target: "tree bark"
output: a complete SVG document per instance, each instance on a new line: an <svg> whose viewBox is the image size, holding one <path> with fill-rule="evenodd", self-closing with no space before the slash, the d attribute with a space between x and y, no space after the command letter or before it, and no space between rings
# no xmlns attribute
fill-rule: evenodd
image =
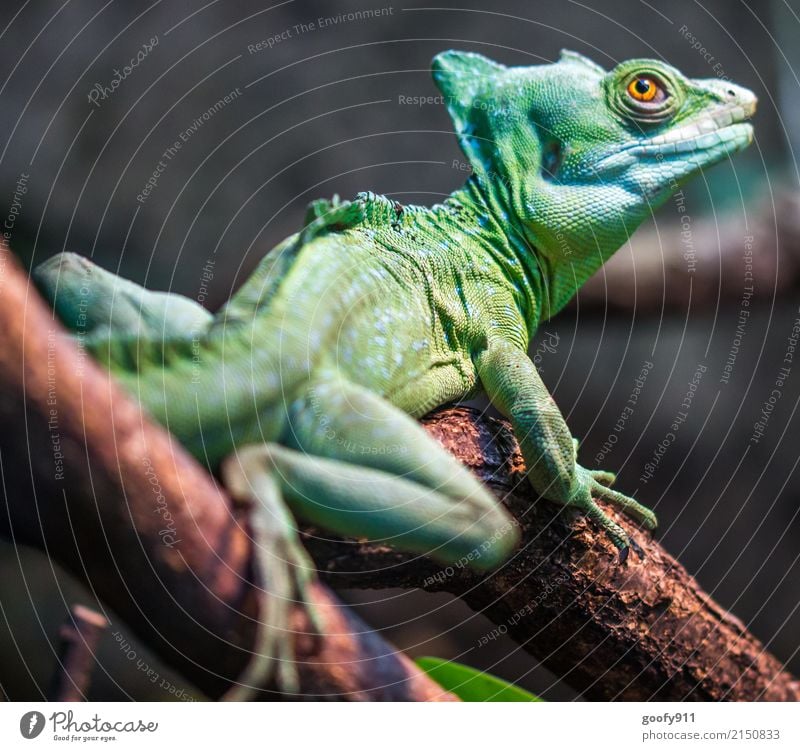
<svg viewBox="0 0 800 751"><path fill-rule="evenodd" d="M163 429L147 421L135 404L63 333L7 250L0 247L0 470L5 508L0 515L0 534L15 543L34 545L72 573L112 608L149 647L208 696L219 697L241 673L249 657L258 610L258 590L252 581L251 542L245 518L231 510L230 502L209 476ZM314 587L313 599L324 620L327 635L318 654L311 654L306 620L298 615L295 624L302 698L334 698L356 700L449 700L453 699L347 610L323 585Z"/></svg>
<svg viewBox="0 0 800 751"><path fill-rule="evenodd" d="M752 285L765 300L775 297L795 298L800 278L800 192L776 185L775 194L744 209L730 210L695 218L682 213L683 223L667 218L658 221L657 226L643 228L592 277L581 288L575 303L583 312L590 309L635 312L637 319L643 315L662 315L665 310L681 311L740 304L744 286ZM753 277L743 282L745 263Z"/></svg>

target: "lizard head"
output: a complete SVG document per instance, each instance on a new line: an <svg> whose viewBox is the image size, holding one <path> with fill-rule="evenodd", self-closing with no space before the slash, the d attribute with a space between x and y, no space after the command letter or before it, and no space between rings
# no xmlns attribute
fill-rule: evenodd
<svg viewBox="0 0 800 751"><path fill-rule="evenodd" d="M578 53L564 51L557 63L522 67L506 67L477 54L451 51L439 54L433 61L433 78L443 94L462 147L482 188L536 249L551 278L557 266L581 264L580 274L562 291L550 288L554 310L561 307L579 284L628 239L637 226L690 176L747 146L752 141L752 126L745 121L755 112L756 97L746 89L721 79L690 79L662 61L643 59L629 60L608 71Z"/></svg>

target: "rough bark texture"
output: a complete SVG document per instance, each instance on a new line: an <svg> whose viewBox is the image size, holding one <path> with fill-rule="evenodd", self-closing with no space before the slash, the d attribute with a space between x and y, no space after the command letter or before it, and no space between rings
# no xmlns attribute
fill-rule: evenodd
<svg viewBox="0 0 800 751"><path fill-rule="evenodd" d="M0 467L5 507L0 513L0 533L15 543L35 545L89 586L146 644L208 696L219 696L244 669L253 639L258 593L251 581L251 543L245 520L231 512L228 500L211 479L164 430L147 422L137 407L63 334L9 253L0 246L0 426ZM320 584L313 593L329 634L318 654L311 655L304 620L298 619L301 690L305 698L327 696L355 700L432 700L452 698L369 629Z"/></svg>
<svg viewBox="0 0 800 751"><path fill-rule="evenodd" d="M800 685L742 624L713 601L679 563L646 533L631 528L630 522L606 508L641 543L644 559L632 554L624 565L618 563L616 550L607 539L572 512L545 501L537 501L523 476L524 464L508 424L463 407L439 410L424 420L427 430L503 497L523 530L523 542L517 554L499 570L485 577L474 576L465 566L441 567L417 559L413 561L384 547L327 541L308 530L308 543L321 567L327 566L326 580L336 587L421 587L428 590L451 592L485 614L498 627L485 638L506 632L586 698L598 700L800 700Z"/></svg>

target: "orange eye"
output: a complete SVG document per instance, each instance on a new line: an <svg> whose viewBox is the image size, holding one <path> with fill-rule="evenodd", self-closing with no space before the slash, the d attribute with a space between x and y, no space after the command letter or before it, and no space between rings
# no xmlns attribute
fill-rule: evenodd
<svg viewBox="0 0 800 751"><path fill-rule="evenodd" d="M659 87L654 80L648 77L637 77L630 82L627 88L628 93L636 100L648 102L653 100L659 91Z"/></svg>

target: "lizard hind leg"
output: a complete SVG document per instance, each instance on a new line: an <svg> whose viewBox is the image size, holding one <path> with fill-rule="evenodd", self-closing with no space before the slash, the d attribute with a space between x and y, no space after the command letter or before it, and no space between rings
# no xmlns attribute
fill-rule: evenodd
<svg viewBox="0 0 800 751"><path fill-rule="evenodd" d="M327 529L349 536L384 542L406 551L425 554L443 563L462 562L477 570L490 570L507 558L518 541L519 531L502 504L480 482L413 419L380 396L335 375L314 384L291 406L284 444L299 450L293 454L293 486L300 494L291 492L290 505L302 516ZM298 456L308 462L307 471L301 474Z"/></svg>
<svg viewBox="0 0 800 751"><path fill-rule="evenodd" d="M298 537L291 513L336 534L392 544L402 550L429 555L441 563L467 565L478 570L492 569L508 557L518 539L518 531L510 516L490 492L412 419L382 398L356 386L335 379L316 384L292 404L281 445L270 443L241 446L222 465L222 479L235 499L252 507L251 524L256 537L257 571L265 596L253 657L238 685L226 695L226 699L247 699L274 676L281 692L291 694L298 688L288 625L291 606L297 602L305 609L318 633L322 632L306 591L316 572Z"/></svg>
<svg viewBox="0 0 800 751"><path fill-rule="evenodd" d="M309 584L315 579L315 568L298 537L294 520L289 511L336 534L392 543L407 551L429 554L446 564L462 561L479 569L494 565L509 553L509 542L516 542L516 529L504 512L486 507L487 522L469 506L466 498L454 499L411 480L373 468L307 454L275 443L242 445L221 464L222 481L239 506L249 507L255 550L255 571L263 594L252 657L236 685L222 697L230 702L254 699L262 688L273 684L283 695L297 694L298 686L290 619L293 606L303 607L317 636L325 633L308 594Z"/></svg>

